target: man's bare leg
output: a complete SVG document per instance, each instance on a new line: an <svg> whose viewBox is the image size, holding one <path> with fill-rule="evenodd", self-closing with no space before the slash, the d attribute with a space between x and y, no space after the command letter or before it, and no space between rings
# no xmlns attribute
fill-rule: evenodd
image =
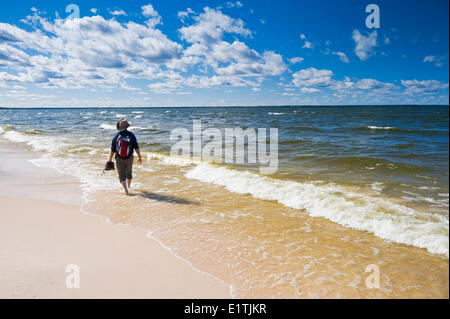
<svg viewBox="0 0 450 319"><path fill-rule="evenodd" d="M129 195L129 194L126 181L121 181L121 183L125 191L125 194L128 195Z"/></svg>
<svg viewBox="0 0 450 319"><path fill-rule="evenodd" d="M127 177L127 184L129 189L131 187L131 183L132 179L128 179Z"/></svg>

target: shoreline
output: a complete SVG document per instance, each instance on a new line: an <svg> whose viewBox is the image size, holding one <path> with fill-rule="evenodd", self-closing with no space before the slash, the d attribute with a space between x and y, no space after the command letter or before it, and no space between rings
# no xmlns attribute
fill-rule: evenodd
<svg viewBox="0 0 450 319"><path fill-rule="evenodd" d="M9 146L6 159L0 167L1 184L0 201L2 208L0 215L0 239L2 246L0 253L0 298L182 298L231 298L231 290L229 286L208 274L195 269L188 263L178 257L156 240L149 237L146 231L130 225L119 225L109 223L101 216L81 211L81 190L74 178L54 172L49 178L47 170L33 169L34 165L28 162L29 157L40 154L25 151ZM80 288L66 288L66 280L70 273L66 273L66 266L73 264L78 265L80 276ZM10 193L6 192L6 186L10 188Z"/></svg>

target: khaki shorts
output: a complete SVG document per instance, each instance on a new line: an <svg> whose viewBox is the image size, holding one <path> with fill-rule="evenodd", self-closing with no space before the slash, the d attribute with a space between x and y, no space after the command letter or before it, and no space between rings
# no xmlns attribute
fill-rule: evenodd
<svg viewBox="0 0 450 319"><path fill-rule="evenodd" d="M133 155L128 158L122 158L116 154L115 157L116 165L119 176L119 178L120 182L124 181L127 179L132 179L132 177Z"/></svg>

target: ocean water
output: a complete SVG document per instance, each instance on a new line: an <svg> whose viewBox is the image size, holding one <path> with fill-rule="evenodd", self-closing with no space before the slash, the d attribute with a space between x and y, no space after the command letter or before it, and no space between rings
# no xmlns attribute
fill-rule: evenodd
<svg viewBox="0 0 450 319"><path fill-rule="evenodd" d="M21 109L0 109L0 136L3 140L21 145L26 149L40 152L40 158L33 160L34 165L48 167L79 178L84 192L84 211L99 214L114 222L145 227L151 236L195 268L213 275L230 284L234 295L240 297L425 297L448 296L448 266L449 236L448 211L449 163L448 158L449 106L376 106L290 107L205 108ZM278 128L278 170L272 174L260 174L258 164L224 164L207 162L194 158L170 155L171 145L170 134L174 128L185 128L192 132L193 120L201 120L202 129L216 128L223 132L227 128ZM145 162L134 167L133 196L124 199L115 172L101 173L115 129L115 124L122 116L133 122L130 131L136 133ZM373 290L365 287L366 267L372 263L381 267L382 288ZM108 205L117 209L105 210Z"/></svg>

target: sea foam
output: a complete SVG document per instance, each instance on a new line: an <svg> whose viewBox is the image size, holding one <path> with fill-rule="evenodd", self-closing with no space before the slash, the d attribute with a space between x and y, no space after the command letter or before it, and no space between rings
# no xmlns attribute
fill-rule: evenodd
<svg viewBox="0 0 450 319"><path fill-rule="evenodd" d="M241 194L249 194L256 198L276 201L288 207L304 210L313 217L323 217L349 228L368 231L383 239L427 249L429 252L448 256L449 252L449 219L441 215L421 213L411 208L399 205L377 197L359 194L348 188L332 183L321 185L309 182L304 183L292 181L278 180L246 171L241 171L211 164L201 163L192 168L184 175L189 178L225 187L229 191Z"/></svg>
<svg viewBox="0 0 450 319"><path fill-rule="evenodd" d="M367 126L367 128L374 130L378 130L377 129L381 130L385 130L396 129L393 127L385 127L371 126Z"/></svg>
<svg viewBox="0 0 450 319"><path fill-rule="evenodd" d="M105 123L101 123L103 124L99 125L99 129L100 128L107 130L116 130L116 126L114 125L109 124Z"/></svg>

